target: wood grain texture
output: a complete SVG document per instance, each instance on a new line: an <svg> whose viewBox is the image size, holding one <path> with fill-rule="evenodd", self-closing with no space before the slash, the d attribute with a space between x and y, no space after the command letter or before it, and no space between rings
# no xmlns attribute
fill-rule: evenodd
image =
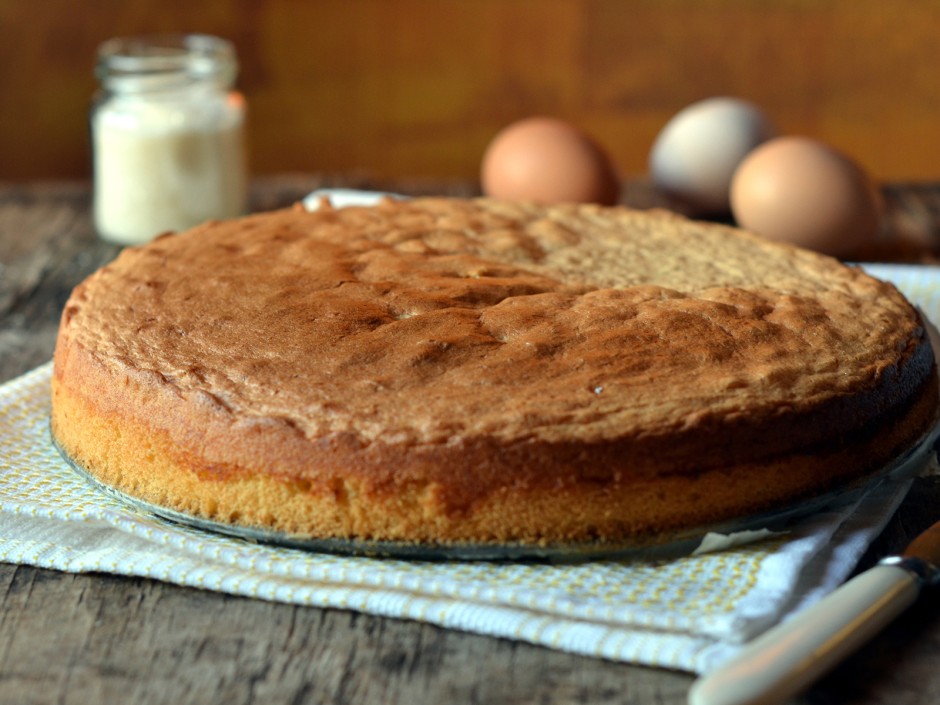
<svg viewBox="0 0 940 705"><path fill-rule="evenodd" d="M457 633L418 623L384 619L344 611L311 609L205 593L147 581L101 576L62 575L28 568L0 565L0 593L5 607L0 616L0 703L158 703L173 704L223 702L231 705L261 703L362 703L416 705L423 703L585 703L633 705L682 702L690 677L581 658L502 640Z"/></svg>
<svg viewBox="0 0 940 705"><path fill-rule="evenodd" d="M445 630L425 624L252 600L173 586L154 581L97 574L75 575L0 563L0 705L36 705L132 702L147 705L302 703L436 705L440 703L681 705L692 680L688 675L585 658L520 643ZM86 183L56 183L0 187L0 382L49 359L60 309L69 288L118 252L94 237L88 215L89 192ZM940 602L935 591L857 655L797 702L815 705L839 703L930 705L940 690ZM408 193L473 194L475 186L467 183L376 182L313 175L263 179L256 184L252 201L259 210L290 204L317 186L350 186L382 188ZM940 479L919 479L897 516L863 561L863 566L898 548L940 516ZM898 187L887 190L898 217L934 232L937 224L927 217L940 201L940 187ZM625 200L638 206L655 204L655 197L643 183L624 185Z"/></svg>
<svg viewBox="0 0 940 705"><path fill-rule="evenodd" d="M813 135L849 152L879 179L937 179L940 175L938 128L940 121L940 5L934 0L852 0L752 2L748 0L375 0L205 0L86 0L78 13L72 0L0 0L0 180L88 176L87 110L95 87L93 69L95 46L110 36L165 32L208 32L232 39L241 59L240 86L249 99L251 155L255 174L294 170L366 173L374 177L475 178L483 148L501 126L522 116L549 113L577 122L604 144L624 176L644 174L653 137L673 113L691 102L712 95L738 95L764 106L783 132Z"/></svg>

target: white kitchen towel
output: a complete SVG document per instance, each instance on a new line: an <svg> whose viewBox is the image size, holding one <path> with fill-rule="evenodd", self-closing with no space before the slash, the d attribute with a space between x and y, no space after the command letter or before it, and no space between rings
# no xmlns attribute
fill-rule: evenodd
<svg viewBox="0 0 940 705"><path fill-rule="evenodd" d="M597 560L580 563L415 561L339 556L249 542L168 523L93 487L64 462L51 443L48 428L50 363L0 387L0 561L74 572L92 571L144 577L237 595L313 606L351 609L382 616L420 620L446 627L525 641L585 655L704 673L734 654L743 642L835 588L844 580L901 501L910 483L897 480L874 485L866 495L798 521L788 532L726 549L670 559ZM937 288L920 280L937 274L920 268L891 272L932 316L937 310Z"/></svg>

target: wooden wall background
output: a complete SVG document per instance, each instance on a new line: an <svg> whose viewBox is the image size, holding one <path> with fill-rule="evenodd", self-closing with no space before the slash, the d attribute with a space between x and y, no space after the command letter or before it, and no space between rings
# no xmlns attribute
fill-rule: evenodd
<svg viewBox="0 0 940 705"><path fill-rule="evenodd" d="M763 106L783 131L818 136L853 155L878 178L896 180L940 179L940 0L285 0L0 0L0 180L85 177L88 173L87 108L96 85L92 73L96 44L111 36L166 31L194 31L218 34L236 42L242 67L239 84L249 101L252 166L256 173L295 171L353 172L380 178L474 178L484 145L502 125L528 114L552 114L577 122L607 147L623 175L644 173L648 150L657 131L676 110L699 98L720 94L744 96Z"/></svg>

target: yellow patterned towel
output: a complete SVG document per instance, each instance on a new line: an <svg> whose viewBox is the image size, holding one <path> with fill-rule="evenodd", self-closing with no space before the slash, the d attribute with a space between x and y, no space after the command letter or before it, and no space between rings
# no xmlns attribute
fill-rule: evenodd
<svg viewBox="0 0 940 705"><path fill-rule="evenodd" d="M171 524L151 516L91 487L60 458L49 439L48 419L50 364L0 387L0 560L74 572L92 571L153 578L177 584L289 603L352 609L373 614L426 621L445 627L527 641L581 654L703 673L733 655L744 641L824 595L843 581L904 496L908 483L882 483L853 503L815 514L786 533L743 546L670 560L605 560L563 566L543 563L425 562L336 556L254 544ZM935 288L926 286L918 302L933 315ZM908 270L915 279L925 277L924 270ZM912 280L907 291L916 292L918 283Z"/></svg>

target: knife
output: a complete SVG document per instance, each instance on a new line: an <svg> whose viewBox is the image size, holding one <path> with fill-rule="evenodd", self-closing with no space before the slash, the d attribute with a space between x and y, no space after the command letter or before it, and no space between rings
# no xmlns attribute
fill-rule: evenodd
<svg viewBox="0 0 940 705"><path fill-rule="evenodd" d="M694 683L689 693L688 705L774 705L799 693L875 635L916 600L923 586L940 584L940 521L914 539L901 555L884 558L877 565L853 578L829 595L791 619L769 630L749 644L736 657L713 673L704 676Z"/></svg>

